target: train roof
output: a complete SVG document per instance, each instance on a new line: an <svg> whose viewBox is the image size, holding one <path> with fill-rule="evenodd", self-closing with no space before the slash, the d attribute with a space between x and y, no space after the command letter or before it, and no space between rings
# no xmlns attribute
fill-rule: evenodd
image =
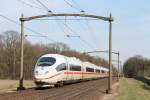
<svg viewBox="0 0 150 100"><path fill-rule="evenodd" d="M76 61L80 63L81 62L85 64L86 65L88 66L86 67L93 67L97 68L101 70L108 71L108 69L101 66L98 66L92 63L85 61L87 62L84 62L79 59L75 57L70 57L59 54L46 54L40 57L50 57L63 58L65 57L69 59L69 61Z"/></svg>
<svg viewBox="0 0 150 100"><path fill-rule="evenodd" d="M46 54L41 56L42 57L68 57L63 55L57 54Z"/></svg>
<svg viewBox="0 0 150 100"><path fill-rule="evenodd" d="M101 67L100 66L101 70L108 71L109 71L107 68Z"/></svg>

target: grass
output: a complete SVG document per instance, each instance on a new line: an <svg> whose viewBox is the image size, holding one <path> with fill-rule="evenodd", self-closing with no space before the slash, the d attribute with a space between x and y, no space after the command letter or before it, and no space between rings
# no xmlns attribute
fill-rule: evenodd
<svg viewBox="0 0 150 100"><path fill-rule="evenodd" d="M18 80L0 80L0 92L3 92L12 90L16 90L19 85L19 84ZM34 80L24 80L24 86L27 88L35 87L35 85L33 81Z"/></svg>
<svg viewBox="0 0 150 100"><path fill-rule="evenodd" d="M120 80L119 93L119 95L113 100L150 100L150 86L148 86L145 84L139 81L132 79L124 78Z"/></svg>

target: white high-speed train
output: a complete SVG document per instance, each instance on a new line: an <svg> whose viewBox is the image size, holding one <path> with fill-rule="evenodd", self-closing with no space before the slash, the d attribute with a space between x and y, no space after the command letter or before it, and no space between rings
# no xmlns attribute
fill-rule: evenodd
<svg viewBox="0 0 150 100"><path fill-rule="evenodd" d="M86 80L94 79L102 77L107 77L108 75L108 69L105 68L100 66L97 66L89 62L84 62L74 57L69 57L57 54L47 54L42 56L38 59L38 60L35 66L34 73L34 80L37 87L42 87L54 85L58 86L62 86L64 83L77 81Z"/></svg>

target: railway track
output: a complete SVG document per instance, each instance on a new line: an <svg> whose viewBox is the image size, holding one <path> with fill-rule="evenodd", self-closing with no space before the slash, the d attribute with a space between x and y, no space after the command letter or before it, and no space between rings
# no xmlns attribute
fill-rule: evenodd
<svg viewBox="0 0 150 100"><path fill-rule="evenodd" d="M104 79L95 80L84 82L68 85L66 85L62 87L58 88L42 89L43 90L29 89L24 91L11 93L4 94L0 94L0 100L97 100L104 95L104 93L107 87L107 80L106 78ZM115 78L114 81L115 83Z"/></svg>

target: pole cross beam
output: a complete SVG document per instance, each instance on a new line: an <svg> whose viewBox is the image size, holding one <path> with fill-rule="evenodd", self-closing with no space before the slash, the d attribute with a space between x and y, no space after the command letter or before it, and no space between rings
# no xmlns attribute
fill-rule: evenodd
<svg viewBox="0 0 150 100"><path fill-rule="evenodd" d="M24 18L20 18L20 21L28 21L36 19L45 17L49 17L62 16L71 16L78 17L76 16L85 17L89 17L98 19L106 21L113 21L113 18L111 17L105 17L88 14L82 13L77 14L71 13L57 13L59 14L49 13L51 14L41 15L33 16Z"/></svg>
<svg viewBox="0 0 150 100"><path fill-rule="evenodd" d="M89 14L81 13L54 13L56 14L52 13L48 13L50 14L43 15L39 15L35 16L25 17L22 15L21 19L20 17L21 27L21 58L20 56L21 60L21 62L20 66L21 64L20 77L18 90L22 90L24 89L23 84L23 68L24 70L23 65L23 55L24 57L23 53L24 37L24 23L25 21L29 21L40 18L49 17L65 16L71 16L78 17L76 16L83 17L88 17L98 19L105 21L108 21L109 23L109 74L108 83L108 87L107 92L110 93L111 93L112 88L111 83L112 85L112 53L111 55L112 49L112 23L114 20L111 15L111 13L109 17L98 16Z"/></svg>
<svg viewBox="0 0 150 100"><path fill-rule="evenodd" d="M107 50L103 50L105 51L97 51L85 52L86 53L94 53L98 52L109 53L109 51ZM116 52L112 51L113 54L119 54L119 52Z"/></svg>

